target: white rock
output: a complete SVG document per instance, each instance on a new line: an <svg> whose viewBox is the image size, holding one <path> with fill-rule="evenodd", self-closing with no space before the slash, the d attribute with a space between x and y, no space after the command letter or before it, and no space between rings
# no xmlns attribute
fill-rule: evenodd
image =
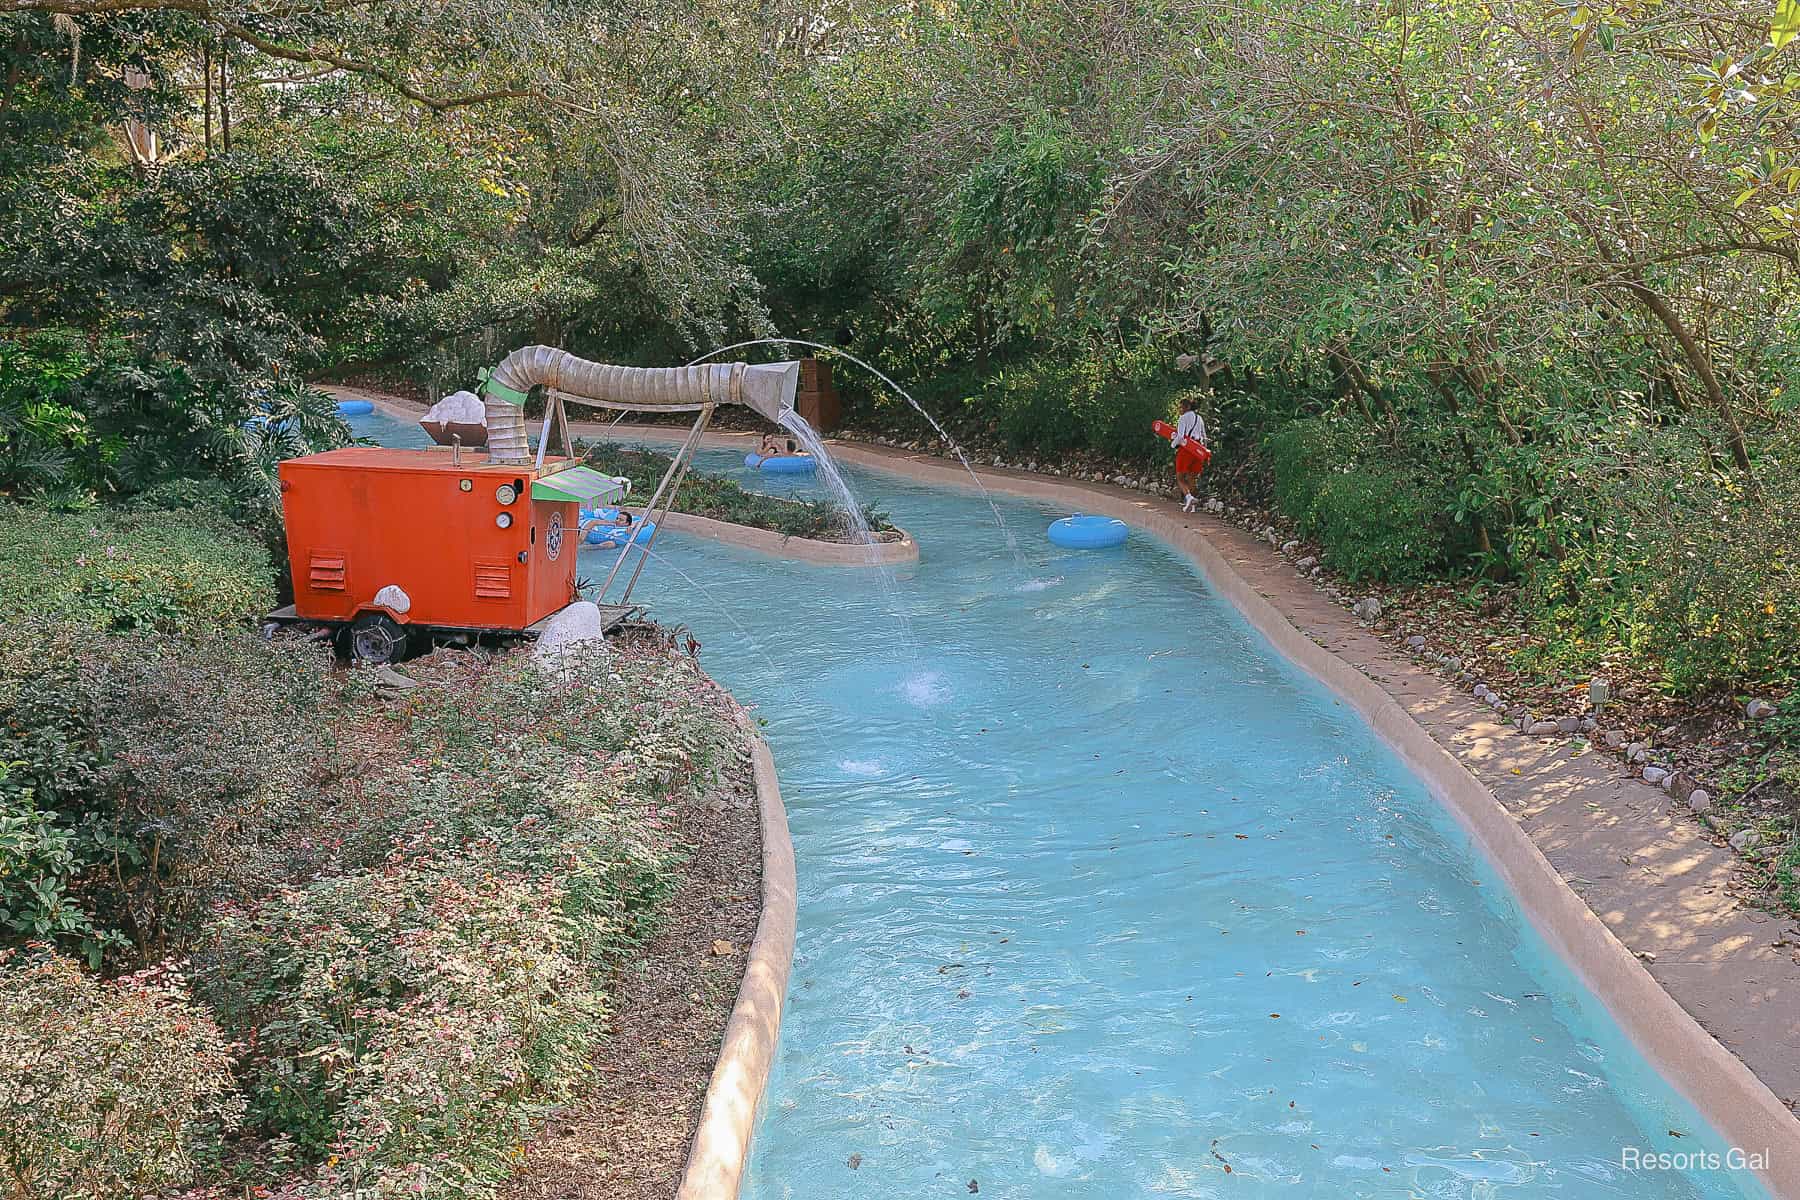
<svg viewBox="0 0 1800 1200"><path fill-rule="evenodd" d="M1757 831L1750 829L1743 829L1731 835L1729 842L1732 849L1740 853L1744 853L1756 847L1761 841L1761 836Z"/></svg>
<svg viewBox="0 0 1800 1200"><path fill-rule="evenodd" d="M1380 617L1382 610L1382 603L1377 597L1369 596L1357 601L1352 607L1353 615L1366 622L1372 622Z"/></svg>
<svg viewBox="0 0 1800 1200"><path fill-rule="evenodd" d="M1582 731L1591 733L1598 728L1598 722L1594 717L1590 716L1580 718L1579 727Z"/></svg>
<svg viewBox="0 0 1800 1200"><path fill-rule="evenodd" d="M1282 544L1281 549L1284 554L1291 554L1299 548L1300 544L1297 540L1290 540Z"/></svg>
<svg viewBox="0 0 1800 1200"><path fill-rule="evenodd" d="M1697 814L1705 814L1711 811L1713 807L1710 795L1705 789L1696 789L1688 795L1687 804Z"/></svg>
<svg viewBox="0 0 1800 1200"><path fill-rule="evenodd" d="M1746 704L1745 713L1748 718L1754 720L1767 718L1775 713L1775 706L1770 702L1764 699L1752 699Z"/></svg>
<svg viewBox="0 0 1800 1200"><path fill-rule="evenodd" d="M375 605L385 607L398 614L406 614L410 609L410 598L406 592L397 585L389 584L379 589L372 600Z"/></svg>
<svg viewBox="0 0 1800 1200"><path fill-rule="evenodd" d="M1412 635L1407 638L1405 643L1408 648L1414 650L1421 650L1425 647L1426 639L1421 635Z"/></svg>
<svg viewBox="0 0 1800 1200"><path fill-rule="evenodd" d="M1123 487L1129 485L1130 481L1125 475L1120 474L1112 477L1111 482L1115 485Z"/></svg>
<svg viewBox="0 0 1800 1200"><path fill-rule="evenodd" d="M1498 710L1502 708L1505 702L1503 697L1495 693L1490 692L1488 702L1491 708Z"/></svg>
<svg viewBox="0 0 1800 1200"><path fill-rule="evenodd" d="M1318 565L1318 559L1314 556L1309 555L1301 558L1297 561L1296 566L1300 571L1309 571L1313 568Z"/></svg>
<svg viewBox="0 0 1800 1200"><path fill-rule="evenodd" d="M1669 778L1670 772L1665 768L1658 766L1647 766L1643 768L1642 776L1645 782L1654 785L1659 785Z"/></svg>
<svg viewBox="0 0 1800 1200"><path fill-rule="evenodd" d="M604 622L599 609L593 602L583 600L572 603L551 617L544 627L532 651L534 660L543 661L558 657L569 648L580 645L585 649L595 649L590 643L598 642L604 648Z"/></svg>
<svg viewBox="0 0 1800 1200"><path fill-rule="evenodd" d="M1525 731L1530 734L1540 736L1554 734L1559 732L1559 721L1552 719L1540 719L1531 722Z"/></svg>
<svg viewBox="0 0 1800 1200"><path fill-rule="evenodd" d="M1209 497L1204 504L1205 509L1209 512L1216 514L1222 514L1225 510L1225 506L1223 502L1215 497Z"/></svg>
<svg viewBox="0 0 1800 1200"><path fill-rule="evenodd" d="M1639 762L1647 757L1647 745L1640 741L1629 742L1625 749L1627 758L1633 762Z"/></svg>
<svg viewBox="0 0 1800 1200"><path fill-rule="evenodd" d="M1579 730L1580 722L1578 718L1571 716L1565 716L1557 719L1556 724L1558 732L1571 735Z"/></svg>
<svg viewBox="0 0 1800 1200"><path fill-rule="evenodd" d="M1451 671L1460 671L1463 666L1463 661L1458 656L1448 656L1443 661L1444 666Z"/></svg>
<svg viewBox="0 0 1800 1200"><path fill-rule="evenodd" d="M1615 730L1607 730L1601 734L1601 740L1608 747L1612 749L1618 749L1624 746L1626 741L1626 736L1623 732Z"/></svg>

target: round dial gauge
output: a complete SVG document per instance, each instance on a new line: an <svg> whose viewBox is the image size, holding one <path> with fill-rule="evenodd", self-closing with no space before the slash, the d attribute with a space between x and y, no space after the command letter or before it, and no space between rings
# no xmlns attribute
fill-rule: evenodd
<svg viewBox="0 0 1800 1200"><path fill-rule="evenodd" d="M466 478L459 481L459 489L464 492L471 492L473 485L472 480Z"/></svg>
<svg viewBox="0 0 1800 1200"><path fill-rule="evenodd" d="M517 492L511 484L503 484L496 491L496 499L502 505L510 505L517 497Z"/></svg>
<svg viewBox="0 0 1800 1200"><path fill-rule="evenodd" d="M510 528L513 523L513 518L511 513L503 512L496 516L496 523L499 528L504 529Z"/></svg>

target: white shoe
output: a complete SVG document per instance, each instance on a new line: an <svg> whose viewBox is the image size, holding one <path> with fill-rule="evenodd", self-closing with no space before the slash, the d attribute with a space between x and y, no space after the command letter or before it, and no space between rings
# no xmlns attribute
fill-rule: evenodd
<svg viewBox="0 0 1800 1200"><path fill-rule="evenodd" d="M1182 508L1183 513L1190 513L1194 511L1196 499L1192 494L1185 498Z"/></svg>

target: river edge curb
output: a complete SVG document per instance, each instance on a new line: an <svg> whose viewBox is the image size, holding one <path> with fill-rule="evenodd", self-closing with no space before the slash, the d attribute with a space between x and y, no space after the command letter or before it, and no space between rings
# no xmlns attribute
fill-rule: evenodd
<svg viewBox="0 0 1800 1200"><path fill-rule="evenodd" d="M720 1053L704 1098L675 1200L737 1200L747 1162L760 1104L773 1066L795 946L797 882L794 853L772 753L739 710L750 739L762 845L761 909L740 987L722 1038Z"/></svg>

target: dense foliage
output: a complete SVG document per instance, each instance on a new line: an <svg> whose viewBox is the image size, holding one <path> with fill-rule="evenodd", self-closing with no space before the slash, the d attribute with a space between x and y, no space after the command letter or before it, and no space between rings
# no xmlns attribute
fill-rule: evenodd
<svg viewBox="0 0 1800 1200"><path fill-rule="evenodd" d="M1784 494L1796 383L1800 79L1793 5L1662 3L1165 4L1003 0L934 5L673 3L314 5L0 0L0 213L0 490L70 501L137 491L170 477L219 477L249 507L274 458L342 436L295 379L321 369L386 368L442 391L524 340L555 341L596 357L660 363L770 328L848 347L906 380L963 437L1028 457L1087 455L1128 467L1166 466L1144 425L1196 391L1219 434L1213 484L1276 503L1351 577L1406 581L1455 576L1519 583L1550 634L1572 622L1684 691L1784 686L1793 662L1756 649L1800 618L1795 579L1757 554L1712 555ZM924 432L900 402L842 370L859 427ZM1753 628L1710 632L1773 603ZM1680 565L1711 560L1708 581Z"/></svg>
<svg viewBox="0 0 1800 1200"><path fill-rule="evenodd" d="M0 621L9 622L35 617L62 617L101 629L139 629L169 632L213 627L221 621L247 623L261 618L275 603L270 558L264 545L216 513L203 510L101 510L64 514L29 505L0 501Z"/></svg>
<svg viewBox="0 0 1800 1200"><path fill-rule="evenodd" d="M37 535L12 541L20 589L0 640L0 1095L0 1177L20 1200L147 1193L204 1179L296 1195L485 1195L507 1172L530 1119L570 1093L602 1028L611 972L652 931L682 849L662 832L657 809L698 803L739 760L741 733L724 700L691 660L659 649L565 657L549 676L520 659L454 653L424 667L436 685L384 706L363 673L334 671L322 646L299 640L262 641L241 619L264 603L271 578L265 553L229 527L180 514L114 512L43 516ZM146 531L197 584L171 592L173 570L134 581L162 600L117 607L83 570L25 569L57 535L77 554L98 536L89 522L107 522L107 536Z"/></svg>

